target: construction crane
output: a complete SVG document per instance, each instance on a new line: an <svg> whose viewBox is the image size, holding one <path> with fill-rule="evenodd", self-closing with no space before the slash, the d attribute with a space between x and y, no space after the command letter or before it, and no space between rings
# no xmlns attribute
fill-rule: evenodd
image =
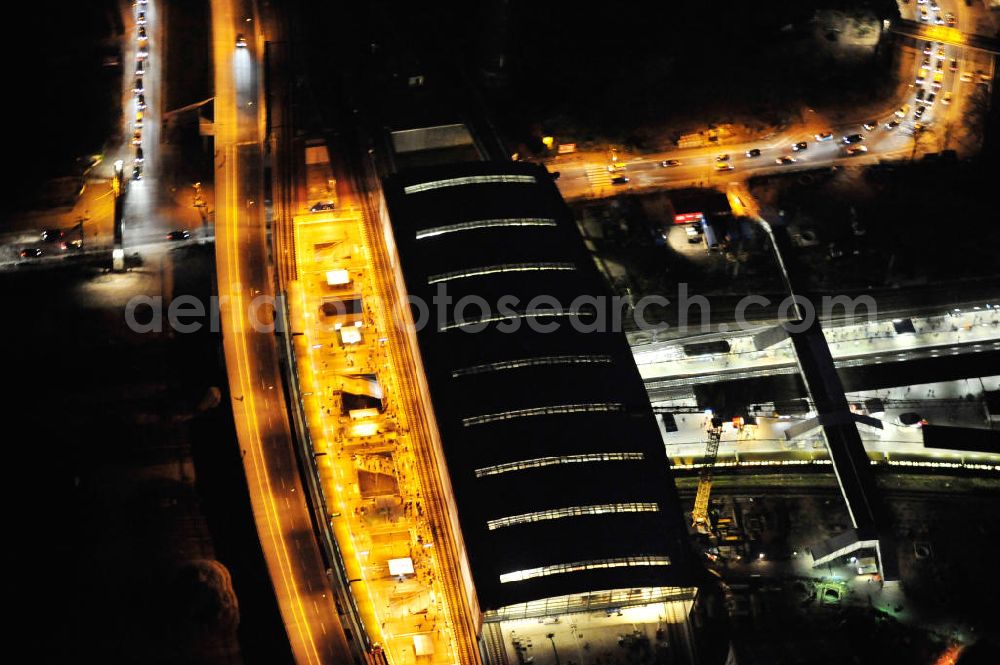
<svg viewBox="0 0 1000 665"><path fill-rule="evenodd" d="M704 464L701 470L692 515L693 526L701 533L706 534L710 533L710 526L708 513L713 474L713 468L717 458L722 434L722 419L713 417L710 424Z"/></svg>

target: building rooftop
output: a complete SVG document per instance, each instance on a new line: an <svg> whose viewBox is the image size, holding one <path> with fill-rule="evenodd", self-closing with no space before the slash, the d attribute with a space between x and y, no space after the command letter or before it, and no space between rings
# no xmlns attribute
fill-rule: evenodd
<svg viewBox="0 0 1000 665"><path fill-rule="evenodd" d="M429 305L428 323L420 327L421 307L415 308L419 345L479 599L484 610L568 594L623 588L692 586L685 527L659 431L624 335L620 332L583 332L580 326L610 319L596 314L602 297L611 300L558 191L544 167L520 163L468 163L409 171L387 177L384 188L407 291ZM447 294L453 306L438 308L431 302L435 294Z"/></svg>

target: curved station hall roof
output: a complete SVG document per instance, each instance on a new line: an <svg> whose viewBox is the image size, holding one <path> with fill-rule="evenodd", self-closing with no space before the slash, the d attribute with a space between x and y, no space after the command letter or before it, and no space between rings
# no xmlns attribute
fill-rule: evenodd
<svg viewBox="0 0 1000 665"><path fill-rule="evenodd" d="M692 586L685 526L659 430L624 334L614 330L612 299L552 178L542 166L523 163L471 163L420 169L388 176L383 186L408 294L428 306L414 306L419 346L480 604L486 610L558 596L604 590ZM446 295L452 304L438 307L434 296Z"/></svg>

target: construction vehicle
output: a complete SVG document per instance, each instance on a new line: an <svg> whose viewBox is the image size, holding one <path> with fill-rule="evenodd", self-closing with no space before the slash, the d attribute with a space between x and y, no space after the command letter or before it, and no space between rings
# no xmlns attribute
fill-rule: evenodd
<svg viewBox="0 0 1000 665"><path fill-rule="evenodd" d="M694 507L692 513L692 524L701 534L709 534L711 530L708 513L714 466L718 455L722 432L722 419L713 417L710 424L704 464L700 472Z"/></svg>

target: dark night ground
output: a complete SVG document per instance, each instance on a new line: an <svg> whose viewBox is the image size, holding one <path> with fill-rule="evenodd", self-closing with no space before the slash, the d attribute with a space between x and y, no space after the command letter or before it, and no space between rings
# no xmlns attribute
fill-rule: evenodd
<svg viewBox="0 0 1000 665"><path fill-rule="evenodd" d="M0 275L0 291L7 296L4 337L9 385L17 390L11 412L16 435L7 440L8 509L16 515L10 545L22 562L15 583L37 615L47 619L46 655L73 657L75 662L215 663L241 661L249 663L287 663L290 657L254 528L227 399L219 407L187 420L210 385L226 386L218 338L210 335L140 336L127 330L113 284L125 279L144 292L158 288L149 269L141 268L126 276L90 275L86 269L34 271ZM175 292L209 296L214 277L212 247L175 249ZM230 571L239 603L239 627L212 583L198 581L214 573L212 552Z"/></svg>
<svg viewBox="0 0 1000 665"><path fill-rule="evenodd" d="M16 22L10 22L0 45L0 60L3 64L5 100L0 112L4 129L5 196L0 197L0 212L31 204L31 195L45 178L77 174L80 170L74 161L80 156L101 152L106 141L117 138L120 117L119 100L121 67L105 61L105 57L117 57L121 25L116 2L112 0L88 0L80 2L31 2L18 4Z"/></svg>

